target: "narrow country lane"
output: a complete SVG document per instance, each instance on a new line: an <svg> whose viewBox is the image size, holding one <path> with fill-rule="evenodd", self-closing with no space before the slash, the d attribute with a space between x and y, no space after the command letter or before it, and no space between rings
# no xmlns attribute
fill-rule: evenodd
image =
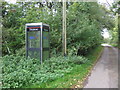
<svg viewBox="0 0 120 90"><path fill-rule="evenodd" d="M108 46L104 46L104 49L102 54L95 66L92 71L91 74L85 82L84 88L118 88L118 49L113 47L109 45Z"/></svg>

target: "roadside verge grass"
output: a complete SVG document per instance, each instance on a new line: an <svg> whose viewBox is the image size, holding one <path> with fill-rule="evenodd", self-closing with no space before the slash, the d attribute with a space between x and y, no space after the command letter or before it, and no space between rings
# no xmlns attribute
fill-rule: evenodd
<svg viewBox="0 0 120 90"><path fill-rule="evenodd" d="M100 56L101 52L102 52L103 48L102 46L99 46L93 49L93 50L88 53L90 54L86 55L86 56L89 60L90 61L84 64L79 65L75 65L71 71L63 76L63 77L57 79L53 81L50 81L49 83L49 81L45 83L43 83L39 85L30 86L29 88L81 88L83 87L83 83L86 78L89 74L91 70L91 69L94 65Z"/></svg>

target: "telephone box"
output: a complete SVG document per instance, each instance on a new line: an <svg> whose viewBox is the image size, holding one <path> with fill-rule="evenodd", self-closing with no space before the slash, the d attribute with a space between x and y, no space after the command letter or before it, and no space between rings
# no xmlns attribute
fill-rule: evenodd
<svg viewBox="0 0 120 90"><path fill-rule="evenodd" d="M27 57L39 59L41 64L42 64L43 60L44 60L50 57L50 43L49 39L50 41L49 36L49 25L42 23L27 23L26 26L26 55Z"/></svg>

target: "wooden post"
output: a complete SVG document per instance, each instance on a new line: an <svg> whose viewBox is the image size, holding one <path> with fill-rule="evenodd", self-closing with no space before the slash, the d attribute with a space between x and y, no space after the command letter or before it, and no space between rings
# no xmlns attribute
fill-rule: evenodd
<svg viewBox="0 0 120 90"><path fill-rule="evenodd" d="M63 50L63 55L66 56L66 0L63 0L63 25L62 38Z"/></svg>

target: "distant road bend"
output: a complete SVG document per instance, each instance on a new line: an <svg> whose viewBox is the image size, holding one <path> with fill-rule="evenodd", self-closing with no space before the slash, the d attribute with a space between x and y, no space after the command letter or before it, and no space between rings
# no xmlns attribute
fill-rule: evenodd
<svg viewBox="0 0 120 90"><path fill-rule="evenodd" d="M90 76L88 78L85 82L84 88L118 88L118 49L106 44L103 44L104 48L103 52L101 56L96 64L93 69Z"/></svg>

